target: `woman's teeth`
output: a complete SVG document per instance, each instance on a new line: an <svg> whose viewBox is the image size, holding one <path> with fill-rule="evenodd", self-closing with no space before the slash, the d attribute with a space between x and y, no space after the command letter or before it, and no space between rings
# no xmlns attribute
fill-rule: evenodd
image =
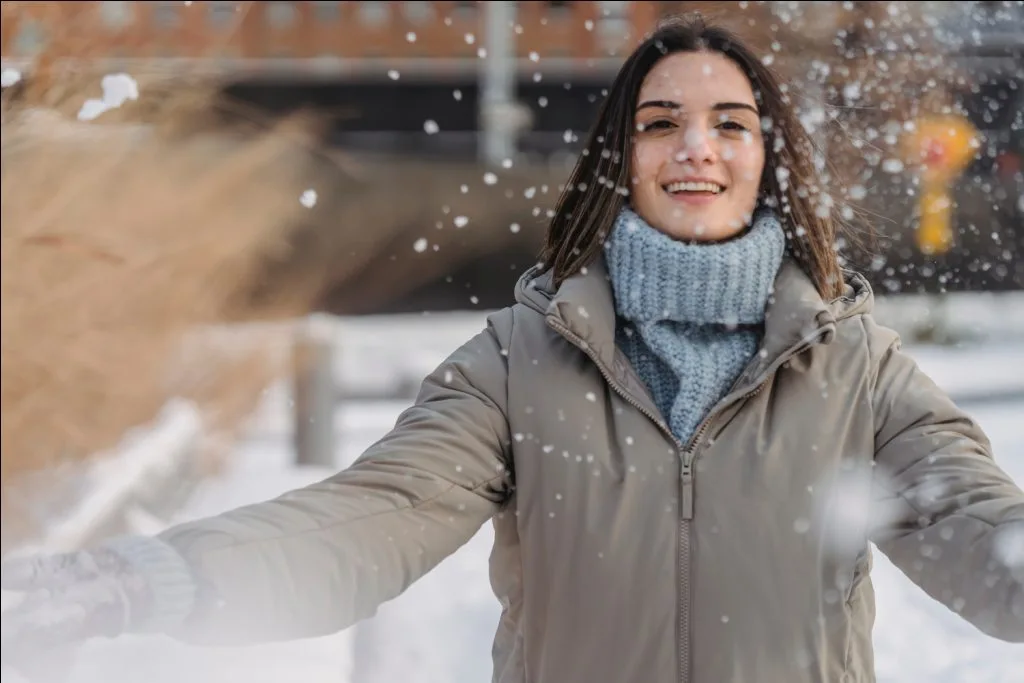
<svg viewBox="0 0 1024 683"><path fill-rule="evenodd" d="M715 183L705 182L676 182L665 186L666 191L671 193L682 192L709 192L715 194L721 193L724 189L722 186Z"/></svg>

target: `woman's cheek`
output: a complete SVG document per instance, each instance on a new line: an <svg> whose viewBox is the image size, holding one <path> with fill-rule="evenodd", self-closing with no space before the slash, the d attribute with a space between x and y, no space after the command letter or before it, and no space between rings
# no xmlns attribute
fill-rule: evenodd
<svg viewBox="0 0 1024 683"><path fill-rule="evenodd" d="M649 181L657 177L658 170L661 164L660 159L664 156L658 148L657 144L652 144L653 141L645 141L636 143L635 152L635 171L634 175L638 177L639 182Z"/></svg>
<svg viewBox="0 0 1024 683"><path fill-rule="evenodd" d="M723 158L733 166L734 174L744 181L756 181L760 178L763 166L763 154L755 147L748 146L742 142L731 147L730 159L723 152Z"/></svg>

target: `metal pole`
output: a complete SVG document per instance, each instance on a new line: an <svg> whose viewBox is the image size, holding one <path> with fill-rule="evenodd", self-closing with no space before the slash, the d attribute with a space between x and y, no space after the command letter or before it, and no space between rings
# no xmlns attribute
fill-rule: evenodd
<svg viewBox="0 0 1024 683"><path fill-rule="evenodd" d="M331 468L336 466L336 445L334 419L336 404L334 369L335 342L330 325L315 316L299 327L294 340L293 364L294 372L294 443L296 464Z"/></svg>
<svg viewBox="0 0 1024 683"><path fill-rule="evenodd" d="M485 10L485 45L487 53L484 59L481 74L480 120L483 128L483 143L480 147L481 160L488 165L496 166L506 159L512 158L515 152L515 133L514 110L516 59L513 25L516 17L516 2L495 1L480 4Z"/></svg>

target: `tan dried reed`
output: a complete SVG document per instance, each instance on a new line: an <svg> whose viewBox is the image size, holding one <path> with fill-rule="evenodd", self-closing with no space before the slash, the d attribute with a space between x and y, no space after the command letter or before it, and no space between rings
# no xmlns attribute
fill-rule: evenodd
<svg viewBox="0 0 1024 683"><path fill-rule="evenodd" d="M133 72L141 90L139 100L84 124L73 117L86 97L98 97L101 73L89 71L81 59L74 71L51 66L42 57L24 82L4 91L2 106L2 189L0 193L0 378L0 441L4 497L4 546L15 526L8 493L23 474L86 458L114 446L127 430L150 421L171 396L192 397L226 428L246 414L281 364L270 362L271 352L252 344L244 351L210 355L201 372L178 372L184 342L207 327L266 314L244 303L268 259L280 258L305 209L299 201L316 153L312 122L298 118L236 134L210 129L218 103L215 84L179 77L173 81ZM308 288L275 298L275 317L305 314L314 290ZM102 54L102 45L70 46L65 41L63 53Z"/></svg>

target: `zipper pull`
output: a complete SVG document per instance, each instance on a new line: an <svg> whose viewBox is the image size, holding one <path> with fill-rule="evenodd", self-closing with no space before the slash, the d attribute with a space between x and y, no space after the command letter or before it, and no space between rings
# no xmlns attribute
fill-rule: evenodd
<svg viewBox="0 0 1024 683"><path fill-rule="evenodd" d="M684 462L682 466L682 489L681 512L683 519L689 520L694 518L694 504L693 497L694 493L693 486L693 474L692 463Z"/></svg>

